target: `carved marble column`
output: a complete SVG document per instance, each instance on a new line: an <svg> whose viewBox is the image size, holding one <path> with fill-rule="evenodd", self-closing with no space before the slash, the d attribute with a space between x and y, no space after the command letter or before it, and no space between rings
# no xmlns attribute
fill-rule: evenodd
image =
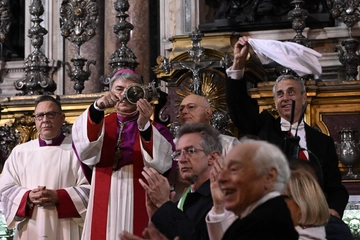
<svg viewBox="0 0 360 240"><path fill-rule="evenodd" d="M136 60L139 64L135 71L142 75L143 75L145 85L153 79L149 79L150 69L150 49L149 25L148 21L149 17L149 2L141 0L130 0L129 3L130 7L127 13L130 16L126 20L132 24L134 28L131 32L131 36L129 42L126 44L128 48L132 50L136 57ZM119 19L115 17L119 14L114 8L114 1L105 1L105 12L104 37L105 45L104 49L105 55L105 69L104 74L107 74L113 71L109 65L110 55L114 53L114 50L118 49L121 45L116 37L118 37L114 32L114 25L118 23Z"/></svg>
<svg viewBox="0 0 360 240"><path fill-rule="evenodd" d="M117 38L117 36L114 32L114 26L118 21L117 17L115 16L119 13L115 10L114 5L114 1L110 1L104 0L104 12L106 13L104 16L104 60L103 64L104 68L104 74L107 74L113 71L113 69L111 69L109 65L110 55L113 54L114 50L119 48L120 44Z"/></svg>
<svg viewBox="0 0 360 240"><path fill-rule="evenodd" d="M139 64L135 71L142 75L145 84L149 83L153 79L149 79L151 66L150 65L150 45L149 14L149 1L139 0L133 0L129 2L130 6L128 14L129 14L129 19L128 21L134 25L134 29L132 31L130 40L127 45L134 53L137 58L137 61Z"/></svg>

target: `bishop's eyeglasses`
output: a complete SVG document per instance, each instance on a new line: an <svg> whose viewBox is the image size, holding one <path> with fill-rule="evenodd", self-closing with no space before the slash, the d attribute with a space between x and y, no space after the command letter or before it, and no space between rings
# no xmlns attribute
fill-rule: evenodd
<svg viewBox="0 0 360 240"><path fill-rule="evenodd" d="M196 152L201 151L205 151L202 149L198 149L192 146L188 146L190 147L186 147L180 150L177 150L173 152L171 156L174 161L178 161L182 153L184 153L184 156L189 157L193 156Z"/></svg>
<svg viewBox="0 0 360 240"><path fill-rule="evenodd" d="M54 119L57 114L63 114L59 112L49 111L51 112L46 112L34 114L34 118L38 121L42 121L45 115L48 119Z"/></svg>

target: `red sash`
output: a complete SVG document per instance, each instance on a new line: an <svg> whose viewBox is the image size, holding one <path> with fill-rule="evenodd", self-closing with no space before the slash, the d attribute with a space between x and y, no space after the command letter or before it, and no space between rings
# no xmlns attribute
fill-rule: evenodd
<svg viewBox="0 0 360 240"><path fill-rule="evenodd" d="M96 166L95 177L94 200L92 221L91 230L91 240L105 240L107 232L107 223L108 207L110 191L111 178L117 138L117 131L113 131L117 128L117 117L115 112L105 118L105 132L102 152L100 161ZM141 185L137 182L141 176L141 172L143 169L143 160L140 149L140 140L139 131L137 131L135 142L133 158L133 174L134 196L134 216L133 220L134 234L142 236L141 235L147 223L147 218L145 202L145 192ZM106 151L104 148L106 145Z"/></svg>
<svg viewBox="0 0 360 240"><path fill-rule="evenodd" d="M143 158L141 152L139 131L137 131L137 134L134 149L133 173L134 195L134 207L133 214L134 212L133 225L133 233L138 236L142 236L143 230L147 225L148 221L148 217L146 208L145 195L145 191L138 180L142 177L141 171L142 172L144 167Z"/></svg>

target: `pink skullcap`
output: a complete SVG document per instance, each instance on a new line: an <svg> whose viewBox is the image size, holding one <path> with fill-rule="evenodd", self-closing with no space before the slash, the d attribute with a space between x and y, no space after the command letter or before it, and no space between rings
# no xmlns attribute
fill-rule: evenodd
<svg viewBox="0 0 360 240"><path fill-rule="evenodd" d="M139 76L139 74L138 74L134 71L130 69L126 68L125 69L121 69L114 74L113 76L115 76L119 75L123 73L131 73L137 76Z"/></svg>

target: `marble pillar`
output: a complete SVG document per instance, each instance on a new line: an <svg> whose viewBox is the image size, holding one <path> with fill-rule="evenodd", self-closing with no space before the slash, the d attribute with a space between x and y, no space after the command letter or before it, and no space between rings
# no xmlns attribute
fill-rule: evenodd
<svg viewBox="0 0 360 240"><path fill-rule="evenodd" d="M115 50L119 48L120 45L118 41L117 36L114 32L114 25L118 22L118 18L115 17L118 13L114 8L114 1L103 0L105 5L104 8L105 8L104 23L103 27L104 29L104 75L109 73L113 71L110 67L109 64L110 59L110 55L114 53Z"/></svg>
<svg viewBox="0 0 360 240"><path fill-rule="evenodd" d="M150 65L150 42L149 33L149 2L141 0L129 0L130 7L128 11L129 18L126 20L132 24L133 24L134 28L131 32L131 36L130 40L127 45L134 53L137 58L136 60L139 64L135 71L142 75L144 79L144 83L149 83ZM106 1L105 6L105 24L104 28L105 34L105 75L112 71L108 63L110 59L110 55L117 49L120 47L117 36L114 32L113 28L115 24L119 21L116 17L118 13L114 8L114 3L111 1Z"/></svg>
<svg viewBox="0 0 360 240"><path fill-rule="evenodd" d="M133 24L134 28L131 34L131 39L127 45L134 53L137 58L137 61L139 64L136 69L136 71L143 76L144 83L151 81L150 76L150 44L149 13L149 1L139 0L129 0L130 7L129 10L129 22Z"/></svg>

